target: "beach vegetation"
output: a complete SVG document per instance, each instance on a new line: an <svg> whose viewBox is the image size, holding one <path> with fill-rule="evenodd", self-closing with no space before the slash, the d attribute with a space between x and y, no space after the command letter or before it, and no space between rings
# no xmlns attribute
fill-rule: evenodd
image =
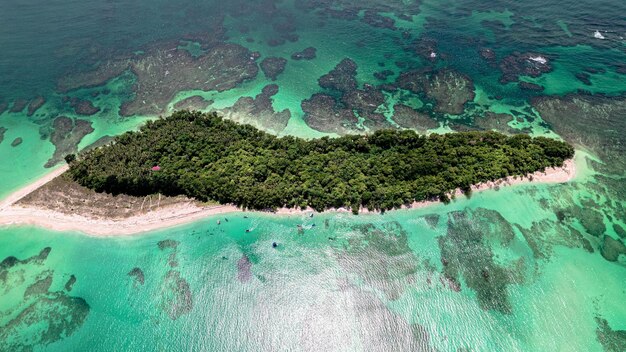
<svg viewBox="0 0 626 352"><path fill-rule="evenodd" d="M158 193L166 195L184 195L203 201L216 201L223 204L234 204L244 209L266 210L280 208L304 208L308 206L318 211L333 208L345 207L357 212L360 207L383 211L420 201L438 199L447 203L455 190L460 189L469 195L472 185L513 176L527 175L546 168L560 166L574 155L574 147L564 142L548 138L523 135L508 136L493 131L422 135L410 130L380 130L366 135L348 135L336 138L326 137L308 140L291 136L277 137L248 125L237 124L214 113L203 113L184 110L167 117L148 122L136 132L128 132L116 137L113 143L80 154L70 161L69 175L80 184L100 192L141 196Z"/></svg>

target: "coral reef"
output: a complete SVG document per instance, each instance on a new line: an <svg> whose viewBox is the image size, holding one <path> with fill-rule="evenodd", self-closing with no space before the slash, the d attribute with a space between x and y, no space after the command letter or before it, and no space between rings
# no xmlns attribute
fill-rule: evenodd
<svg viewBox="0 0 626 352"><path fill-rule="evenodd" d="M88 100L75 97L71 97L73 98L69 98L69 104L74 110L76 114L86 116L90 116L95 114L99 112L100 108L94 106L92 102Z"/></svg>
<svg viewBox="0 0 626 352"><path fill-rule="evenodd" d="M280 111L275 111L272 104L272 97L278 93L279 87L275 84L271 84L264 87L261 93L254 98L248 97L240 97L232 107L220 110L223 115L228 118L243 124L250 124L258 128L277 134L285 128L291 116L291 112L287 109Z"/></svg>
<svg viewBox="0 0 626 352"><path fill-rule="evenodd" d="M304 120L309 127L322 132L341 134L358 133L359 131L356 126L358 119L351 110L342 107L338 105L334 97L326 94L319 93L306 100L302 101L301 105L304 112Z"/></svg>
<svg viewBox="0 0 626 352"><path fill-rule="evenodd" d="M537 53L523 53L515 52L510 55L503 58L499 64L499 68L502 73L500 80L501 83L505 84L509 82L517 82L520 76L538 77L545 73L551 72L552 68L550 60L546 55Z"/></svg>
<svg viewBox="0 0 626 352"><path fill-rule="evenodd" d="M604 235L603 243L601 247L601 254L605 259L609 261L613 262L617 262L621 254L625 258L622 259L626 259L626 246L622 241L618 239L614 239L608 235Z"/></svg>
<svg viewBox="0 0 626 352"><path fill-rule="evenodd" d="M91 122L85 120L77 119L75 121L68 117L60 116L54 120L53 125L54 130L51 134L50 139L55 146L55 150L53 155L44 166L47 168L51 167L62 161L65 156L69 154L74 154L78 151L77 147L83 137L95 131L93 130Z"/></svg>
<svg viewBox="0 0 626 352"><path fill-rule="evenodd" d="M357 88L356 74L357 72L357 66L355 62L349 58L345 58L338 64L329 73L324 75L319 78L318 82L321 88L330 89L342 92L348 92Z"/></svg>
<svg viewBox="0 0 626 352"><path fill-rule="evenodd" d="M199 95L195 95L184 99L174 104L174 110L181 110L185 109L190 110L205 110L215 102L212 100L207 100Z"/></svg>
<svg viewBox="0 0 626 352"><path fill-rule="evenodd" d="M441 70L436 72L428 71L412 71L404 72L396 79L396 85L400 88L405 89L417 94L423 94L426 98L435 102L435 111L448 114L455 115L461 114L464 110L465 104L473 100L475 96L473 83L469 78L453 70Z"/></svg>
<svg viewBox="0 0 626 352"><path fill-rule="evenodd" d="M505 314L511 313L512 309L507 290L508 285L522 283L524 278L521 272L524 266L523 257L515 260L510 259L509 267L503 265L500 261L496 262L490 246L497 244L502 247L507 247L515 236L513 229L509 223L496 211L480 208L473 210L455 211L448 214L448 227L447 234L439 238L442 262L444 266L444 275L458 284L462 278L467 286L476 293L479 304L484 309L498 311ZM489 222L494 225L486 229L478 225L481 222Z"/></svg>
<svg viewBox="0 0 626 352"><path fill-rule="evenodd" d="M0 264L0 281L2 289L0 293L0 300L6 296L11 296L23 290L23 300L12 306L0 311L0 350L7 351L28 351L46 346L74 333L83 325L90 311L89 304L82 298L67 295L76 281L76 277L72 275L64 287L65 291L50 291L54 276L54 271L45 269L45 262L51 251L51 247L46 247L34 256L21 260L11 256L4 259Z"/></svg>
<svg viewBox="0 0 626 352"><path fill-rule="evenodd" d="M13 113L15 113L22 112L26 107L28 103L28 100L24 99L18 99L14 101L12 106L10 110L9 111Z"/></svg>
<svg viewBox="0 0 626 352"><path fill-rule="evenodd" d="M161 308L171 320L175 320L192 311L193 305L193 296L190 289L189 284L185 279L181 277L180 272L175 270L171 270L166 273L161 285L160 294L160 301Z"/></svg>
<svg viewBox="0 0 626 352"><path fill-rule="evenodd" d="M268 57L263 60L260 64L261 69L267 78L272 79L270 80L275 81L279 75L283 72L285 68L288 60L280 57Z"/></svg>
<svg viewBox="0 0 626 352"><path fill-rule="evenodd" d="M58 82L58 90L64 92L80 88L99 86L128 70L134 74L136 81L133 87L134 95L132 99L122 104L120 112L121 116L140 115L157 115L165 112L166 107L178 92L190 90L225 91L233 88L242 82L256 77L259 70L255 60L259 57L240 45L218 42L213 42L203 54L195 57L186 50L178 48L179 42L158 42L147 48L143 54L127 58L115 59L98 66L95 70L66 76Z"/></svg>
<svg viewBox="0 0 626 352"><path fill-rule="evenodd" d="M424 132L429 129L437 128L439 125L437 121L433 119L428 115L417 111L411 107L401 104L396 104L394 107L393 119L400 127L413 129L415 130Z"/></svg>
<svg viewBox="0 0 626 352"><path fill-rule="evenodd" d="M317 49L313 47L308 47L303 50L292 54L291 57L294 60L311 60L316 58L316 55Z"/></svg>
<svg viewBox="0 0 626 352"><path fill-rule="evenodd" d="M42 107L45 103L46 101L44 97L43 96L39 96L30 101L27 111L27 116L33 116L38 109Z"/></svg>

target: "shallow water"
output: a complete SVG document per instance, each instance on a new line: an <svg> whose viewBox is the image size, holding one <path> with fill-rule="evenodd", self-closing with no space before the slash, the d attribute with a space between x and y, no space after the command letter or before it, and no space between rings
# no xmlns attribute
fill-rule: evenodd
<svg viewBox="0 0 626 352"><path fill-rule="evenodd" d="M624 243L626 188L624 183L626 112L623 105L626 22L624 2L614 0L563 2L406 1L326 2L292 1L271 2L53 1L30 0L19 4L0 3L0 104L43 96L47 102L34 113L0 111L0 127L7 128L0 146L0 198L47 173L44 165L53 154L54 119L59 115L89 121L94 130L74 143L84 149L101 138L132 130L147 119L172 111L176 102L197 94L214 102L206 109L229 109L242 96L255 97L271 82L280 88L270 101L274 111L290 110L291 118L275 133L312 137L337 133L331 128L311 128L301 103L317 93L343 94L321 88L317 81L346 57L357 63L357 87L393 83L401 73L419 69L455 70L473 82L475 96L459 115L442 113L439 102L407 90L383 91L384 101L375 109L394 127L394 104L411 106L437 123L427 129L441 132L464 128L488 128L554 136L574 142L579 150L577 179L564 185L527 185L480 192L447 205L376 215L327 214L280 217L254 213L214 217L190 225L137 236L101 239L28 227L0 227L0 280L0 350L209 350L232 351L271 350L332 350L618 351L626 349L626 254L613 253L611 243ZM217 41L237 44L261 55L257 63L270 56L287 58L285 69L272 81L262 72L226 91L203 91L200 86L176 91L161 112L122 117L119 107L135 98L141 65L104 81L64 92L59 88L63 78L90 71L106 62L156 58L155 48L171 50L171 40L189 39L181 45L200 57L215 44L203 48L188 33L212 33L222 25L226 35ZM517 82L500 83L502 61L515 51L548 57L552 69L535 78L521 73L517 80L543 85L543 92L520 89ZM581 90L615 96L581 95L575 108L563 99L552 109L531 100L535 97L574 94ZM90 116L79 115L65 96L91 101L99 111ZM394 31L363 22L369 11L393 20ZM486 111L515 116L515 121L484 126ZM322 15L329 3L331 10L354 9L354 19ZM313 60L295 60L290 55L311 46L317 49ZM258 114L261 126L275 126L277 116ZM493 49L495 64L480 57L479 49ZM373 74L387 69L393 71L384 81ZM359 126L368 126L369 116L361 110ZM152 74L167 79L157 64ZM24 140L19 146L10 145L18 136ZM599 29L605 40L592 37ZM564 108L566 119L554 112ZM180 80L191 80L180 72Z"/></svg>

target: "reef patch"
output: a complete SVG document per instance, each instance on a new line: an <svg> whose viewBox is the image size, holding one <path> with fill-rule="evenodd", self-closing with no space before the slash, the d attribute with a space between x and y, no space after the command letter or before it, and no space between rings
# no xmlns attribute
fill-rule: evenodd
<svg viewBox="0 0 626 352"><path fill-rule="evenodd" d="M70 117L60 116L53 121L53 131L50 136L50 140L55 146L55 150L53 155L47 162L44 167L48 168L52 167L62 161L65 156L69 154L75 154L78 150L78 145L83 138L85 136L93 132L94 130L91 122L79 119L73 120Z"/></svg>
<svg viewBox="0 0 626 352"><path fill-rule="evenodd" d="M261 69L267 78L272 79L270 80L275 81L279 75L283 72L285 68L288 60L280 57L268 57L263 60L260 64Z"/></svg>
<svg viewBox="0 0 626 352"><path fill-rule="evenodd" d="M249 97L240 97L232 107L220 110L218 111L226 117L241 124L249 124L266 131L276 134L280 133L286 127L291 116L291 112L287 109L280 111L275 111L273 105L273 97L279 92L279 86L275 84L269 84L263 88L261 92L253 98Z"/></svg>

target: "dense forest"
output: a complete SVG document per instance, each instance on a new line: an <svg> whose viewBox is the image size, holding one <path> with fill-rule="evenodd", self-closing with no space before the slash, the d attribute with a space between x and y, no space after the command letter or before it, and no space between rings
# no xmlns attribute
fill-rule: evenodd
<svg viewBox="0 0 626 352"><path fill-rule="evenodd" d="M279 138L247 125L240 125L215 115L180 110L169 117L149 122L137 132L128 132L116 138L112 144L88 151L78 156L69 155L65 158L70 164L69 174L82 186L115 194L146 195L156 193L168 195L184 195L205 201L209 200L234 204L245 209L273 209L281 207L311 207L319 211L334 207L350 207L356 213L361 205L369 209L388 210L417 201L436 199L447 202L449 194L459 188L469 193L471 185L515 175L524 175L553 166L561 166L565 160L573 157L574 149L566 143L542 137L532 138L526 135L507 136L496 132L470 132L423 136L409 130L381 130L371 134L307 140L288 136Z"/></svg>

